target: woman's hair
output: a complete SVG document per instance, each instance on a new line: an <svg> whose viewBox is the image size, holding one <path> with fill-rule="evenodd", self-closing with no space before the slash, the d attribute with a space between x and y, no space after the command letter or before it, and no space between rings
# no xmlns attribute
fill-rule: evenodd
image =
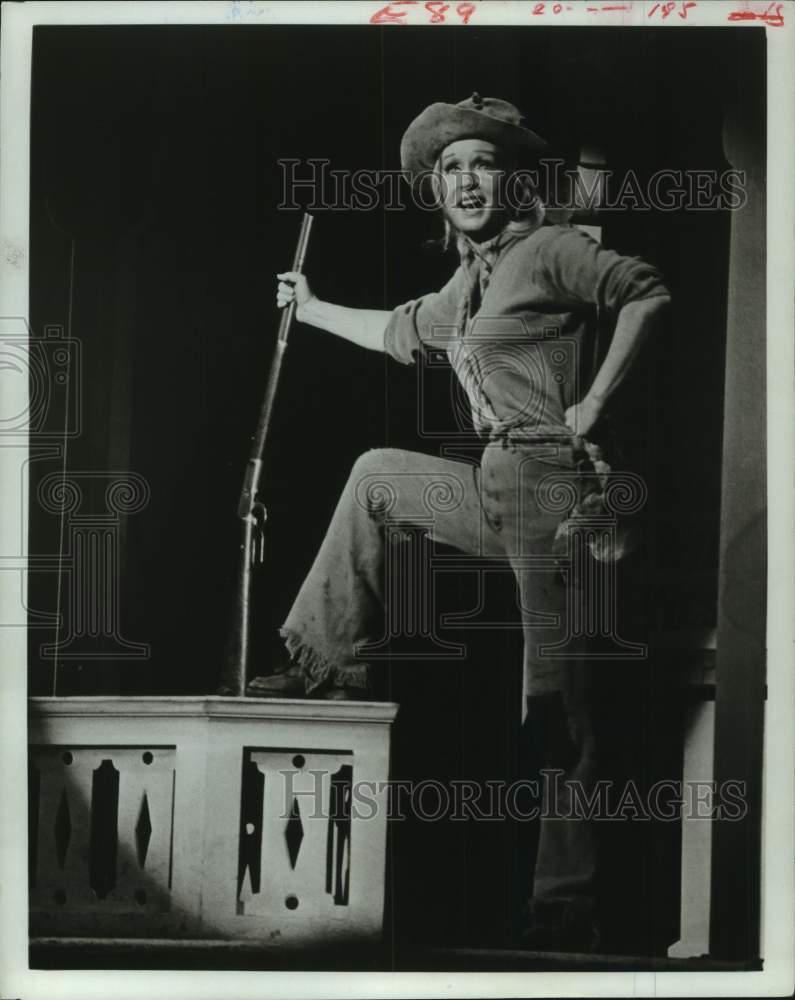
<svg viewBox="0 0 795 1000"><path fill-rule="evenodd" d="M501 194L506 200L509 219L505 227L507 231L521 235L531 232L543 224L546 216L546 208L538 190L533 183L528 170L516 167L509 156L509 165L505 175L506 179L501 188ZM455 245L459 233L444 213L443 218L444 231L441 238L428 241L428 245L439 246L444 251ZM434 166L432 180L438 196L442 175L440 156Z"/></svg>

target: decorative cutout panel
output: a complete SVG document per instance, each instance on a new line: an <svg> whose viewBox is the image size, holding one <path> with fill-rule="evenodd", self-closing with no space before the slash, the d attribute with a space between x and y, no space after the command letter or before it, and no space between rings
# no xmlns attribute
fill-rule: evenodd
<svg viewBox="0 0 795 1000"><path fill-rule="evenodd" d="M348 907L351 867L357 862L351 848L351 789L354 768L352 753L335 751L247 749L244 753L244 789L251 786L251 766L255 767L260 776L264 793L259 801L261 811L255 816L245 797L241 814L241 844L245 844L246 825L261 831L259 865L248 855L246 870L251 876L256 869L259 876L255 884L252 876L240 883L237 911L241 914L271 915L278 924L290 919L305 921L343 917L338 908ZM239 867L244 865L242 852Z"/></svg>
<svg viewBox="0 0 795 1000"><path fill-rule="evenodd" d="M30 773L38 778L29 782L31 830L35 832L31 845L31 912L104 909L110 912L152 910L162 911L169 908L173 819L174 747L107 747L51 746L30 748Z"/></svg>

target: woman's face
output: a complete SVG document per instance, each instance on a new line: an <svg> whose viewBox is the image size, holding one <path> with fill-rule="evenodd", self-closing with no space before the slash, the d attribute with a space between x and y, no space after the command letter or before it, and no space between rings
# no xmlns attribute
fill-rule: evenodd
<svg viewBox="0 0 795 1000"><path fill-rule="evenodd" d="M500 196L509 165L501 149L492 143L481 139L461 139L446 147L439 158L441 194L443 211L453 227L476 241L489 239L501 230L507 220L507 213Z"/></svg>

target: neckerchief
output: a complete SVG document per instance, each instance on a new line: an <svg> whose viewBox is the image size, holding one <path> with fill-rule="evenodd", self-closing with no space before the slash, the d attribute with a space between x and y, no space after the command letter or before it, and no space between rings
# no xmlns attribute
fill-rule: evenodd
<svg viewBox="0 0 795 1000"><path fill-rule="evenodd" d="M478 310L499 258L506 249L518 240L530 235L528 231L515 232L506 227L494 237L482 243L476 243L462 233L458 234L456 244L458 250L465 279L465 289L458 307L457 324L461 336L465 335L467 323Z"/></svg>
<svg viewBox="0 0 795 1000"><path fill-rule="evenodd" d="M505 250L518 240L530 234L526 231L516 231L506 227L493 238L482 243L475 243L462 233L458 234L456 244L460 257L464 279L464 288L457 309L456 322L459 338L463 339L466 335L469 321L479 311L482 300L499 259ZM492 422L498 420L491 403L484 391L482 374L477 351L462 351L458 356L460 369L458 375L473 403L473 420L478 431L483 429L475 414L490 414Z"/></svg>

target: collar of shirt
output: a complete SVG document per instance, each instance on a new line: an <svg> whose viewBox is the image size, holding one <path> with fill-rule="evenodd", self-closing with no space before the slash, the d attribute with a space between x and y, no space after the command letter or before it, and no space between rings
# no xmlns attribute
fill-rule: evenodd
<svg viewBox="0 0 795 1000"><path fill-rule="evenodd" d="M507 225L494 237L483 243L476 243L462 233L458 233L456 243L464 276L464 286L458 308L456 322L461 337L465 336L470 319L477 313L495 267L507 248L536 230L538 226L518 229Z"/></svg>
<svg viewBox="0 0 795 1000"><path fill-rule="evenodd" d="M516 241L527 236L537 228L516 230L506 226L497 235L482 243L476 243L464 234L460 232L457 237L457 247L462 265L473 283L477 279L482 296L488 286L493 271L502 253Z"/></svg>

